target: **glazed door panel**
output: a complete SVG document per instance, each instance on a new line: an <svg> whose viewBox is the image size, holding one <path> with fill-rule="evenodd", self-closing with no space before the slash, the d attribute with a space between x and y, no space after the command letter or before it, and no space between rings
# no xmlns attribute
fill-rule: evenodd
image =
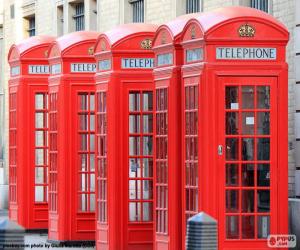
<svg viewBox="0 0 300 250"><path fill-rule="evenodd" d="M218 147L219 163L218 169L220 174L220 198L219 229L220 249L249 249L249 244L262 249L268 249L266 240L269 234L277 232L277 186L277 108L276 97L277 99L276 78L236 77L219 78L221 83L219 101L219 143Z"/></svg>

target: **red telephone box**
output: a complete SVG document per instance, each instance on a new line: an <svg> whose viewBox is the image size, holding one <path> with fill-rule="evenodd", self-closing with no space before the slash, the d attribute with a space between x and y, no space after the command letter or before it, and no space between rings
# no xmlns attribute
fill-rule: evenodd
<svg viewBox="0 0 300 250"><path fill-rule="evenodd" d="M49 57L49 62L51 69L49 80L49 202L49 240L54 241L78 241L95 240L95 92L94 75L96 71L95 59L93 55L95 42L99 33L82 31L69 34L59 38L52 44Z"/></svg>
<svg viewBox="0 0 300 250"><path fill-rule="evenodd" d="M48 56L49 45L55 38L47 36L36 36L25 40L18 44L12 45L9 52L8 59L10 66L9 95L9 217L27 229L48 229L48 183L47 179L48 169L47 152L48 148L47 137L47 122L48 118L47 111L48 75L49 75Z"/></svg>
<svg viewBox="0 0 300 250"><path fill-rule="evenodd" d="M156 150L155 159L155 169L156 173L155 188L156 192L155 201L155 244L154 249L181 249L182 243L182 213L181 215L182 200L180 196L182 179L181 168L181 161L182 157L181 152L181 105L181 67L183 63L183 54L181 45L183 28L190 19L198 14L189 14L181 16L170 22L159 27L155 36L153 49L155 53L156 63L154 71L155 93L156 106L155 104L156 123L155 146Z"/></svg>
<svg viewBox="0 0 300 250"><path fill-rule="evenodd" d="M199 154L193 154L195 144L183 139L183 148L186 162L191 157L198 160L198 179L192 178L198 186L198 208L216 218L218 222L219 249L253 249L269 249L267 241L268 234L288 234L288 190L287 177L288 169L287 152L288 148L287 139L288 128L287 123L287 65L285 59L285 51L289 36L286 28L271 16L261 11L244 7L229 7L202 14L188 22L184 29L183 41L185 64L183 68L183 80L182 85L183 97L182 104L186 118L182 121L186 131L199 132ZM193 202L190 196L184 196L185 212ZM186 177L192 174L186 167L184 171ZM186 116L191 109L196 115Z"/></svg>
<svg viewBox="0 0 300 250"><path fill-rule="evenodd" d="M127 24L115 28L99 36L96 45L95 54L98 66L96 78L97 154L97 237L97 249L104 249L119 250L126 249L131 250L136 249L152 249L153 245L153 136L154 132L153 121L153 92L154 88L152 72L154 61L151 46L153 37L157 27L153 25L143 24Z"/></svg>

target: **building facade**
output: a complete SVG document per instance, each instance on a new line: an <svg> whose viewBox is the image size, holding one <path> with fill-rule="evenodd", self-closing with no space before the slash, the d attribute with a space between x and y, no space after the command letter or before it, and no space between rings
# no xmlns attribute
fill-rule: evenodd
<svg viewBox="0 0 300 250"><path fill-rule="evenodd" d="M300 196L300 190L296 191L300 185L300 148L300 0L294 0L119 0L54 0L50 1L44 0L11 0L9 1L0 1L0 53L1 57L0 72L0 194L1 192L0 207L6 207L8 174L8 89L9 67L7 57L11 44L16 43L30 36L46 34L58 37L71 32L83 30L106 31L120 24L134 22L143 22L157 24L161 24L173 19L178 16L188 13L208 11L219 7L240 5L256 8L267 12L285 24L290 33L290 39L287 51L287 59L289 66L289 193L290 197Z"/></svg>

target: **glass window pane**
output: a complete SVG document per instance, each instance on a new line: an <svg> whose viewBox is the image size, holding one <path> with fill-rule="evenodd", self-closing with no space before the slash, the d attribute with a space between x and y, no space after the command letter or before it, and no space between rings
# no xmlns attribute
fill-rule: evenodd
<svg viewBox="0 0 300 250"><path fill-rule="evenodd" d="M87 207L88 195L86 194L80 194L79 197L79 210L85 212L83 211L87 211Z"/></svg>
<svg viewBox="0 0 300 250"><path fill-rule="evenodd" d="M257 233L258 234L257 237L261 239L266 239L270 233L270 217L268 216L258 216L258 220L257 224L258 228Z"/></svg>
<svg viewBox="0 0 300 250"><path fill-rule="evenodd" d="M79 142L80 150L85 151L89 150L88 149L88 139L87 141L88 135L86 134L80 134L79 137Z"/></svg>
<svg viewBox="0 0 300 250"><path fill-rule="evenodd" d="M226 186L238 186L239 182L238 181L238 165L236 164L226 164Z"/></svg>
<svg viewBox="0 0 300 250"><path fill-rule="evenodd" d="M44 99L44 94L36 94L35 97L35 109L44 109L46 108L44 104L45 104Z"/></svg>
<svg viewBox="0 0 300 250"><path fill-rule="evenodd" d="M229 239L238 239L239 237L239 216L226 216L226 238Z"/></svg>
<svg viewBox="0 0 300 250"><path fill-rule="evenodd" d="M42 186L35 186L35 201L38 202L43 202L44 200L44 187Z"/></svg>
<svg viewBox="0 0 300 250"><path fill-rule="evenodd" d="M42 112L36 112L35 115L35 127L38 128L42 128L46 127L46 125L44 119L44 113Z"/></svg>
<svg viewBox="0 0 300 250"><path fill-rule="evenodd" d="M141 199L141 181L139 180L130 180L129 183L129 198L132 199Z"/></svg>
<svg viewBox="0 0 300 250"><path fill-rule="evenodd" d="M44 131L35 131L35 146L38 147L43 146L45 145L45 141L43 140L47 137L44 135Z"/></svg>
<svg viewBox="0 0 300 250"><path fill-rule="evenodd" d="M44 149L35 149L35 164L38 165L44 165Z"/></svg>
<svg viewBox="0 0 300 250"><path fill-rule="evenodd" d="M82 130L87 131L88 129L88 115L86 114L79 114L79 130Z"/></svg>
<svg viewBox="0 0 300 250"><path fill-rule="evenodd" d="M129 155L140 155L140 137L136 137L130 136L129 139Z"/></svg>
<svg viewBox="0 0 300 250"><path fill-rule="evenodd" d="M245 239L250 239L254 238L254 216L242 216L242 238Z"/></svg>
<svg viewBox="0 0 300 250"><path fill-rule="evenodd" d="M151 158L144 158L143 161L143 177L153 177L153 159Z"/></svg>
<svg viewBox="0 0 300 250"><path fill-rule="evenodd" d="M141 219L141 204L139 203L134 202L130 202L129 205L129 220L132 221L140 221Z"/></svg>
<svg viewBox="0 0 300 250"><path fill-rule="evenodd" d="M260 212L269 212L270 210L270 191L268 190L258 190L257 193L257 211Z"/></svg>
<svg viewBox="0 0 300 250"><path fill-rule="evenodd" d="M90 171L95 171L95 154L90 154Z"/></svg>
<svg viewBox="0 0 300 250"><path fill-rule="evenodd" d="M92 115L91 113L90 118L90 130L93 131L95 130L95 115Z"/></svg>
<svg viewBox="0 0 300 250"><path fill-rule="evenodd" d="M242 212L248 213L253 212L254 212L254 190L242 190Z"/></svg>
<svg viewBox="0 0 300 250"><path fill-rule="evenodd" d="M262 135L269 135L270 133L270 112L257 112L257 134Z"/></svg>
<svg viewBox="0 0 300 250"><path fill-rule="evenodd" d="M234 110L239 108L238 99L238 87L226 87L226 102L225 107L226 109L230 109Z"/></svg>
<svg viewBox="0 0 300 250"><path fill-rule="evenodd" d="M242 108L245 109L253 109L254 107L254 87L247 86L243 86L242 89Z"/></svg>
<svg viewBox="0 0 300 250"><path fill-rule="evenodd" d="M250 160L254 160L254 139L252 138L242 138L242 160L248 161Z"/></svg>
<svg viewBox="0 0 300 250"><path fill-rule="evenodd" d="M143 155L152 155L152 147L153 143L152 140L152 136L144 136L143 139Z"/></svg>
<svg viewBox="0 0 300 250"><path fill-rule="evenodd" d="M141 173L140 160L138 159L132 158L130 159L129 160L129 176L130 178L134 178L141 177Z"/></svg>
<svg viewBox="0 0 300 250"><path fill-rule="evenodd" d="M152 180L144 180L143 183L143 199L152 199L153 197L153 184Z"/></svg>
<svg viewBox="0 0 300 250"><path fill-rule="evenodd" d="M91 172L90 177L90 192L95 192L95 174L92 174Z"/></svg>
<svg viewBox="0 0 300 250"><path fill-rule="evenodd" d="M90 151L94 151L95 149L95 135L94 134L90 134Z"/></svg>
<svg viewBox="0 0 300 250"><path fill-rule="evenodd" d="M257 159L260 160L270 160L270 138L258 138L257 141Z"/></svg>
<svg viewBox="0 0 300 250"><path fill-rule="evenodd" d="M268 86L258 86L257 89L257 108L262 109L269 109L270 107L270 87Z"/></svg>
<svg viewBox="0 0 300 250"><path fill-rule="evenodd" d="M226 138L226 160L238 160L239 157L238 154L239 147L238 138Z"/></svg>
<svg viewBox="0 0 300 250"><path fill-rule="evenodd" d="M129 115L129 133L139 133L140 131L140 115Z"/></svg>
<svg viewBox="0 0 300 250"><path fill-rule="evenodd" d="M90 97L90 110L93 111L95 110L95 95L91 94Z"/></svg>
<svg viewBox="0 0 300 250"><path fill-rule="evenodd" d="M79 110L88 110L88 105L87 94L79 94L78 98L79 106Z"/></svg>
<svg viewBox="0 0 300 250"><path fill-rule="evenodd" d="M236 112L226 112L226 134L229 135L238 134L239 130L239 124L238 113Z"/></svg>
<svg viewBox="0 0 300 250"><path fill-rule="evenodd" d="M250 135L254 134L254 127L255 121L254 112L242 112L242 134L247 135L245 134Z"/></svg>
<svg viewBox="0 0 300 250"><path fill-rule="evenodd" d="M95 211L95 194L90 194L90 211L93 212Z"/></svg>
<svg viewBox="0 0 300 250"><path fill-rule="evenodd" d="M143 205L143 221L152 221L152 211L153 209L152 202L144 202Z"/></svg>
<svg viewBox="0 0 300 250"><path fill-rule="evenodd" d="M245 186L254 186L254 164L242 164L242 185Z"/></svg>
<svg viewBox="0 0 300 250"><path fill-rule="evenodd" d="M79 154L79 170L82 171L88 171L87 162L87 154Z"/></svg>
<svg viewBox="0 0 300 250"><path fill-rule="evenodd" d="M258 164L257 171L257 185L260 186L270 186L270 168L269 164Z"/></svg>
<svg viewBox="0 0 300 250"><path fill-rule="evenodd" d="M153 96L152 92L143 92L143 110L146 111L152 111L153 109Z"/></svg>
<svg viewBox="0 0 300 250"><path fill-rule="evenodd" d="M153 115L151 114L147 114L149 115L143 115L143 133L152 133L153 131Z"/></svg>
<svg viewBox="0 0 300 250"><path fill-rule="evenodd" d="M80 174L79 177L79 184L80 182L79 189L80 191L84 192L88 191L87 182L88 184L88 178L87 180L88 175L86 174Z"/></svg>
<svg viewBox="0 0 300 250"><path fill-rule="evenodd" d="M140 109L140 94L138 93L130 93L129 96L129 111L139 111Z"/></svg>
<svg viewBox="0 0 300 250"><path fill-rule="evenodd" d="M35 170L35 183L38 184L43 184L44 182L44 168L42 167L36 167Z"/></svg>
<svg viewBox="0 0 300 250"><path fill-rule="evenodd" d="M239 204L239 191L237 190L226 190L226 212L238 212L239 207L238 202Z"/></svg>

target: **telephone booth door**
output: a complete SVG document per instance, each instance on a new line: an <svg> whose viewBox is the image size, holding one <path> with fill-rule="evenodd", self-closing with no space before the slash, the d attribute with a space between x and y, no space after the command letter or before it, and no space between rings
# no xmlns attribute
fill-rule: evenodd
<svg viewBox="0 0 300 250"><path fill-rule="evenodd" d="M278 149L277 136L278 138L277 119L278 106L277 99L277 80L273 77L223 77L218 79L220 83L219 108L219 136L220 140L219 153L220 192L221 200L219 213L220 241L221 249L243 249L248 247L250 243L256 249L267 249L267 239L269 234L277 231L277 206L279 199L276 180L278 165L277 159Z"/></svg>

